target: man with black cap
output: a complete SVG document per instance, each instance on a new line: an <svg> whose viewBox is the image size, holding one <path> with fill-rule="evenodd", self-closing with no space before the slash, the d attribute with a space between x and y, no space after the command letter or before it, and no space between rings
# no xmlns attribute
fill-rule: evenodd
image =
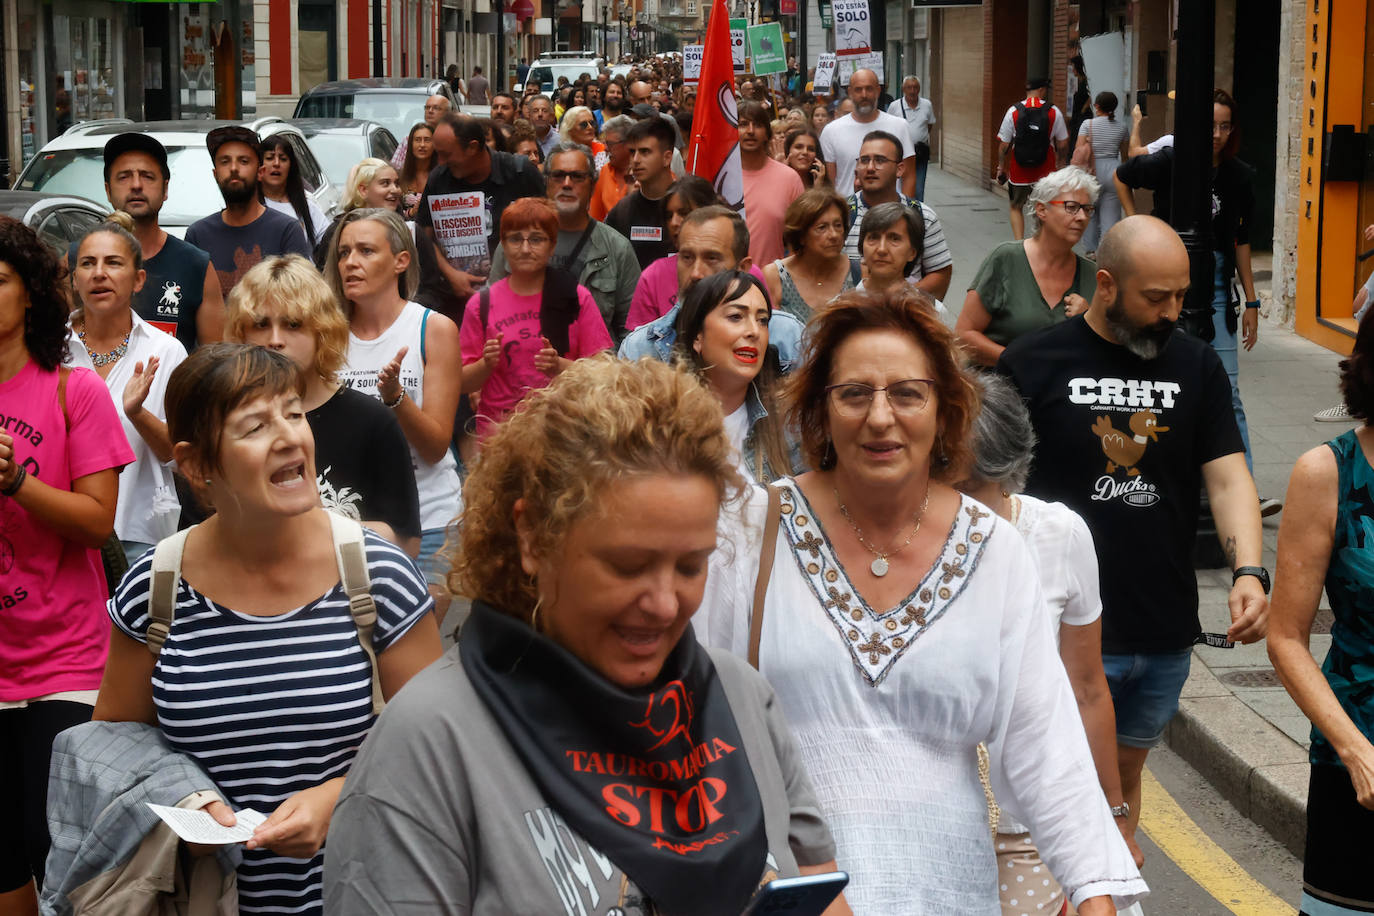
<svg viewBox="0 0 1374 916"><path fill-rule="evenodd" d="M1061 110L1045 101L1050 81L1040 76L1027 81L1027 98L1010 107L1003 118L997 135L1000 142L996 181L1008 185L1010 221L1015 241L1024 238L1024 207L1035 183L1067 161L1069 149L1067 124Z"/></svg>
<svg viewBox="0 0 1374 916"><path fill-rule="evenodd" d="M198 345L216 342L222 337L224 306L219 279L205 251L161 230L157 217L166 201L170 176L167 153L161 142L145 134L129 132L110 138L104 149L105 192L113 209L126 212L134 219L134 234L141 245L147 279L133 298L133 309L148 323L178 338L188 352ZM76 242L68 253L67 264L75 263Z"/></svg>
<svg viewBox="0 0 1374 916"><path fill-rule="evenodd" d="M258 173L262 160L262 148L257 134L241 125L214 128L206 137L213 165L213 174L226 205L223 210L195 222L187 230L186 241L208 252L226 300L237 282L249 269L267 257L295 253L311 260L312 250L299 221L264 206L258 195Z"/></svg>

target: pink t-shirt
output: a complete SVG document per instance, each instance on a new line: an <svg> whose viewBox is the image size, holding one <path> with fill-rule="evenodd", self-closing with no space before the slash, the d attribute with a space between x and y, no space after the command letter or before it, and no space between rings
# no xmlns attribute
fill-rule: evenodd
<svg viewBox="0 0 1374 916"><path fill-rule="evenodd" d="M784 255L783 237L784 217L787 209L805 190L796 170L769 157L758 171L743 170L745 218L750 236L750 254L755 264L770 264Z"/></svg>
<svg viewBox="0 0 1374 916"><path fill-rule="evenodd" d="M107 595L100 553L63 538L8 497L0 496L0 701L22 701L64 691L93 690L99 687L108 649L109 627L105 612ZM73 480L111 468L120 468L135 460L110 395L101 377L86 368L73 369L65 388L70 434L58 400L58 372L44 372L32 360L13 378L0 384L0 427L13 438L15 455L31 476L56 489L71 490Z"/></svg>
<svg viewBox="0 0 1374 916"><path fill-rule="evenodd" d="M642 272L634 293L627 319L627 330L633 330L666 314L678 303L677 253L655 260ZM766 285L763 273L754 261L749 270L750 274Z"/></svg>
<svg viewBox="0 0 1374 916"><path fill-rule="evenodd" d="M540 324L541 295L519 296L510 290L509 279L505 278L492 285L486 327L480 327L480 295L474 294L466 305L460 332L461 356L464 366L481 360L486 339L502 336L502 359L482 387L477 419L477 436L483 438L492 423L499 422L524 396L527 391L546 386L550 377L534 367L534 357L542 347ZM587 356L612 347L612 341L598 307L588 290L579 284L576 289L581 310L569 328L569 350L561 355L572 360Z"/></svg>

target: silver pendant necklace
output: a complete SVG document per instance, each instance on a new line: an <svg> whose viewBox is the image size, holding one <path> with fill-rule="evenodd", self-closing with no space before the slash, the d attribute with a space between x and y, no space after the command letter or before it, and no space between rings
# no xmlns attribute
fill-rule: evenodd
<svg viewBox="0 0 1374 916"><path fill-rule="evenodd" d="M929 500L930 490L928 485L921 507L916 514L914 527L903 543L894 549L885 552L881 551L869 542L853 519L839 495L837 489L832 487L842 515L853 530L862 546L875 555L870 565L870 571L875 577L882 578L889 572L890 566L888 559L906 548L920 529Z"/></svg>

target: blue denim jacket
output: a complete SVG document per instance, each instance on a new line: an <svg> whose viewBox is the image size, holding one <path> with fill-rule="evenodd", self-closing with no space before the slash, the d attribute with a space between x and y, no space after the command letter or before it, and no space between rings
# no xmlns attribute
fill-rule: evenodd
<svg viewBox="0 0 1374 916"><path fill-rule="evenodd" d="M680 307L678 303L661 317L630 332L619 347L618 354L623 359L636 360L646 357L652 357L664 362L672 362L675 339L675 323ZM776 309L772 312L769 322L769 342L777 348L780 363L783 373L790 372L799 359L804 325L793 316Z"/></svg>
<svg viewBox="0 0 1374 916"><path fill-rule="evenodd" d="M758 483L765 484L782 477L801 473L807 469L802 459L799 440L791 428L784 428L784 434L791 463L790 468L775 468L770 466L765 455L759 451L755 432L757 423L769 414L761 399L756 384L751 383L746 396L745 404L748 429L742 449L745 465Z"/></svg>

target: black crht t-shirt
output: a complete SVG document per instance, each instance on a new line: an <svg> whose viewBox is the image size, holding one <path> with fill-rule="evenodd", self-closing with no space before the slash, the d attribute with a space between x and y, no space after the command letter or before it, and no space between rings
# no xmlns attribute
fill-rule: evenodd
<svg viewBox="0 0 1374 916"><path fill-rule="evenodd" d="M315 439L317 479L323 507L359 521L379 521L388 524L399 537L420 537L419 503L410 450L396 417L377 400L347 387L341 387L329 400L306 415Z"/></svg>
<svg viewBox="0 0 1374 916"><path fill-rule="evenodd" d="M1159 357L1146 361L1099 336L1081 316L1020 338L1005 350L996 367L1017 386L1029 409L1038 442L1026 492L1044 500L1061 501L1083 517L1093 536L1098 559L1103 611L1102 651L1115 654L1164 652L1187 648L1200 631L1196 582L1191 560L1198 516L1203 464L1243 449L1231 404L1230 386L1220 359L1206 343L1176 331Z"/></svg>

